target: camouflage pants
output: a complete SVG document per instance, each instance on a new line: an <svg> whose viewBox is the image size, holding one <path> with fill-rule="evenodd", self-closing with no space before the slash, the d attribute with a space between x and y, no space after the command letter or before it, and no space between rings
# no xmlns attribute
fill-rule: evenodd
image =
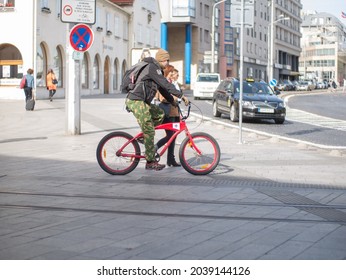
<svg viewBox="0 0 346 280"><path fill-rule="evenodd" d="M155 161L155 151L154 142L155 130L155 126L161 124L164 118L164 112L156 105L152 104L148 104L143 101L137 100L127 100L126 104L136 118L139 125L143 133L144 137L144 142L146 158L147 161Z"/></svg>

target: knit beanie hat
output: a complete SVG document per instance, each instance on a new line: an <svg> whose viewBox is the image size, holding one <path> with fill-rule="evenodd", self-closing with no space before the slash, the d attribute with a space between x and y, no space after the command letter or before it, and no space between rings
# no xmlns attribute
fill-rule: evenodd
<svg viewBox="0 0 346 280"><path fill-rule="evenodd" d="M155 57L155 58L158 62L162 62L170 59L169 53L165 50L163 49L159 49L156 54Z"/></svg>

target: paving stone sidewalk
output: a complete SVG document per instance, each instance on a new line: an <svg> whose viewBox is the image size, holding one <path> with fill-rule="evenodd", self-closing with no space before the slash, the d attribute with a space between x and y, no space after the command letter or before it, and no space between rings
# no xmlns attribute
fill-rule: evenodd
<svg viewBox="0 0 346 280"><path fill-rule="evenodd" d="M192 131L204 131L213 135L219 143L222 153L220 165L213 173L206 176L195 176L188 173L182 168L167 167L160 172L146 171L142 162L132 173L125 176L112 176L104 172L98 165L96 159L96 147L101 138L110 131L123 130L133 134L139 130L136 119L124 109L124 97L115 94L81 99L81 135L66 135L65 130L66 121L65 100L38 100L34 112L25 111L24 101L0 100L0 259L67 259L137 259L156 259L160 260L177 259L248 259L346 259L346 153L324 149L249 132L243 132L244 143L238 144L238 130L209 121L201 122L195 114L187 121ZM177 140L177 151L183 138Z"/></svg>

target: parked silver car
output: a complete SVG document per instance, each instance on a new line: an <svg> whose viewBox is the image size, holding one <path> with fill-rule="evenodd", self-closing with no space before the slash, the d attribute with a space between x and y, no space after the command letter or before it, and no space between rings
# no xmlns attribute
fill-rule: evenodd
<svg viewBox="0 0 346 280"><path fill-rule="evenodd" d="M314 89L315 89L315 88L314 84L311 83L307 81L300 81L298 85L297 84L297 89L295 90L302 91L310 91Z"/></svg>

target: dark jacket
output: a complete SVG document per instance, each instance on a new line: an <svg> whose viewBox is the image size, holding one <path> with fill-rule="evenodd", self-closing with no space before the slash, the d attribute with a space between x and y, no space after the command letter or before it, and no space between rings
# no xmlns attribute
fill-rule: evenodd
<svg viewBox="0 0 346 280"><path fill-rule="evenodd" d="M164 78L163 72L158 62L152 57L144 58L144 61L149 63L141 72L138 78L138 82L133 90L128 93L128 99L133 100L142 100L149 104L151 103L158 89L165 98L169 102L174 104L174 98L170 95L174 95L178 97L182 97L182 92L178 91L173 84L169 83L165 77Z"/></svg>

